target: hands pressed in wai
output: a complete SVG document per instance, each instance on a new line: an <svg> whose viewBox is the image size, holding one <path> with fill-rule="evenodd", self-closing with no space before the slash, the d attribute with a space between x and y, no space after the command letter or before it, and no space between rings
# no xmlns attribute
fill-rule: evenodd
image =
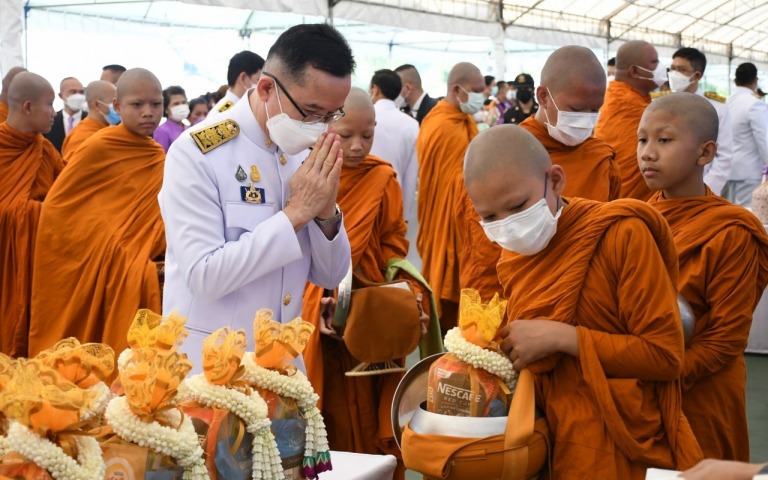
<svg viewBox="0 0 768 480"><path fill-rule="evenodd" d="M578 343L575 327L564 323L548 320L516 320L503 327L500 333L501 339L501 349L513 363L515 370L519 371L534 362L554 353L561 352L576 356L578 355Z"/></svg>
<svg viewBox="0 0 768 480"><path fill-rule="evenodd" d="M317 140L311 153L290 179L291 196L284 211L297 232L315 218L325 219L334 215L341 170L343 164L341 147L336 134L332 132L326 132Z"/></svg>

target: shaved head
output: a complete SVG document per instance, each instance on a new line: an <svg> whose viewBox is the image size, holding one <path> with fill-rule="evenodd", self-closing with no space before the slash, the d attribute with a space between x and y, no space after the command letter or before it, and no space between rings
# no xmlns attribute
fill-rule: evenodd
<svg viewBox="0 0 768 480"><path fill-rule="evenodd" d="M110 105L116 96L116 89L115 85L107 81L98 80L90 83L88 85L85 92L86 100L89 104L94 101L101 101Z"/></svg>
<svg viewBox="0 0 768 480"><path fill-rule="evenodd" d="M549 56L541 72L541 85L548 86L551 92L556 93L576 83L586 83L605 86L606 82L605 74L601 63L591 50L584 47L571 45L560 48Z"/></svg>
<svg viewBox="0 0 768 480"><path fill-rule="evenodd" d="M365 91L356 87L352 87L344 103L344 111L348 113L352 110L358 111L374 115L375 117L375 112L373 104L369 94Z"/></svg>
<svg viewBox="0 0 768 480"><path fill-rule="evenodd" d="M161 84L155 75L148 70L141 68L134 68L127 71L121 75L117 83L117 96L118 100L128 93L133 91L141 85L150 85L157 88L162 93L162 88Z"/></svg>
<svg viewBox="0 0 768 480"><path fill-rule="evenodd" d="M360 88L352 87L346 99L344 105L345 116L334 124L334 129L339 135L339 140L343 154L344 168L355 167L365 160L370 153L373 142L376 124L374 107L369 94Z"/></svg>
<svg viewBox="0 0 768 480"><path fill-rule="evenodd" d="M116 92L115 111L120 115L122 125L130 131L138 135L148 136L152 134L157 127L162 117L164 99L160 82L154 74L144 68L134 68L123 73L118 81Z"/></svg>
<svg viewBox="0 0 768 480"><path fill-rule="evenodd" d="M471 63L466 62L462 62L455 65L450 71L448 77L448 81L449 89L451 85L461 85L472 82L478 77L480 77L485 85L484 78L480 70L476 66Z"/></svg>
<svg viewBox="0 0 768 480"><path fill-rule="evenodd" d="M8 103L11 110L19 110L25 101L37 102L48 94L53 92L52 86L46 79L39 75L24 71L17 74L11 82L9 87L8 98Z"/></svg>
<svg viewBox="0 0 768 480"><path fill-rule="evenodd" d="M46 133L50 131L56 113L52 106L55 98L55 93L50 83L42 76L26 71L22 71L17 74L10 83L8 90L8 99L9 113L6 122L13 128L22 132L31 132Z"/></svg>
<svg viewBox="0 0 768 480"><path fill-rule="evenodd" d="M8 90L13 79L17 75L22 72L28 71L22 67L12 67L8 72L2 80L2 91L0 91L0 100L7 102Z"/></svg>
<svg viewBox="0 0 768 480"><path fill-rule="evenodd" d="M616 68L620 70L629 68L630 66L639 64L643 66L648 56L656 53L655 47L646 41L636 40L625 42L620 46L616 55Z"/></svg>
<svg viewBox="0 0 768 480"><path fill-rule="evenodd" d="M461 103L469 101L470 92L477 93L483 93L486 89L485 80L480 70L473 64L466 62L462 62L455 65L449 72L445 100L459 110Z"/></svg>
<svg viewBox="0 0 768 480"><path fill-rule="evenodd" d="M549 155L543 145L530 133L526 130L517 126L508 124L496 126L485 131L475 137L470 144L465 155L464 172L464 182L468 187L475 182L484 180L492 175L509 175L511 171L520 174L533 175L537 177L542 176L552 165Z"/></svg>
<svg viewBox="0 0 768 480"><path fill-rule="evenodd" d="M717 141L719 130L719 120L716 109L705 97L692 93L680 92L668 94L655 100L646 108L641 123L653 112L665 112L682 122L682 127L693 133L700 142Z"/></svg>

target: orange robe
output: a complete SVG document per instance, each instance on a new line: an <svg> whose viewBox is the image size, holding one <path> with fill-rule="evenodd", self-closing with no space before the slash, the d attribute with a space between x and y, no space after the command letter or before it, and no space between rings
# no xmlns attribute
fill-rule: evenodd
<svg viewBox="0 0 768 480"><path fill-rule="evenodd" d="M157 199L162 180L165 155L162 147L150 138L134 134L122 126L98 131L76 151L43 204L38 235L34 269L30 334L30 353L34 355L63 338L74 336L82 342L105 342L119 353L127 346L126 334L137 310L144 307L160 312L160 287L155 259L165 252L164 228Z"/></svg>
<svg viewBox="0 0 768 480"><path fill-rule="evenodd" d="M8 104L5 102L0 101L0 123L1 123L5 122L8 116Z"/></svg>
<svg viewBox="0 0 768 480"><path fill-rule="evenodd" d="M394 392L402 374L391 374L346 378L345 373L361 362L351 356L342 342L319 334L320 302L324 289L309 283L304 293L303 318L313 323L316 327L304 351L308 377L321 399L322 411L327 427L331 449L361 453L389 453L401 458L391 429L390 413ZM344 214L344 224L350 241L353 271L360 271L364 277L373 282L384 282L387 263L393 258L406 258L409 245L406 235L407 226L404 220L402 192L390 163L370 154L358 167L343 167L337 201ZM424 295L426 307L428 297Z"/></svg>
<svg viewBox="0 0 768 480"><path fill-rule="evenodd" d="M62 145L62 155L67 162L70 157L85 140L98 131L108 126L97 121L90 116L88 116L81 121L66 137Z"/></svg>
<svg viewBox="0 0 768 480"><path fill-rule="evenodd" d="M749 440L746 413L746 367L743 355L748 340L753 314L768 280L768 237L760 221L746 209L732 204L708 190L706 196L666 200L658 191L649 202L665 216L672 230L679 257L680 275L677 288L691 305L697 320L693 336L686 347L682 378L683 408L706 457L749 462Z"/></svg>
<svg viewBox="0 0 768 480"><path fill-rule="evenodd" d="M553 139L549 134L546 127L531 116L521 123L520 127L525 129L535 136L543 145L549 154L553 163L561 166L565 172L566 180L563 195L601 201L609 201L619 198L621 179L615 160L615 151L606 143L592 136L579 146L569 147ZM498 278L496 266L501 255L501 247L487 239L471 201L463 189L463 198L457 213L458 224L462 235L462 246L460 258L460 284L462 288L473 288L478 290L484 301L489 301L495 293L502 294L502 288Z"/></svg>
<svg viewBox="0 0 768 480"><path fill-rule="evenodd" d="M557 232L545 249L538 254L525 256L504 250L497 268L508 303L508 320L551 319L576 326L579 354L576 358L562 353L546 357L529 365L537 380L537 403L545 413L553 438L552 466L554 479L644 479L647 467L683 470L691 467L704 458L683 412L679 378L683 367L684 344L681 322L676 302L677 258L670 230L661 215L647 204L633 200L621 200L605 203L573 198L563 210L558 222Z"/></svg>
<svg viewBox="0 0 768 480"><path fill-rule="evenodd" d="M0 329L0 352L14 357L27 356L27 345L30 309L30 292L32 285L32 269L35 241L42 202L64 165L60 155L53 145L39 133L21 133L5 123L0 125L0 260L0 317L3 323Z"/></svg>
<svg viewBox="0 0 768 480"><path fill-rule="evenodd" d="M603 140L616 150L616 161L621 174L621 198L633 198L645 201L649 199L652 193L646 184L639 170L637 163L637 132L642 115L645 109L651 102L651 97L644 95L623 81L611 81L608 85L605 97L605 101L595 128L594 136Z"/></svg>
<svg viewBox="0 0 768 480"><path fill-rule="evenodd" d="M422 260L422 273L432 288L438 300L458 303L460 291L459 280L459 256L461 249L461 238L455 214L460 202L463 189L463 163L466 150L470 142L478 132L475 120L446 101L439 101L423 121L417 141L417 149L419 164L418 219L417 248Z"/></svg>

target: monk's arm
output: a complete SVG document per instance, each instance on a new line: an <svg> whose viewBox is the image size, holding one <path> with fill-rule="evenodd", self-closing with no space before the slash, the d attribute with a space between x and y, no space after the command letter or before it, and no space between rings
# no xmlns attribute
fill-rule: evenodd
<svg viewBox="0 0 768 480"><path fill-rule="evenodd" d="M684 391L690 388L700 379L719 371L743 353L746 347L751 325L753 311L758 299L756 285L758 281L759 264L757 246L750 233L739 227L732 227L723 231L711 240L702 250L702 259L707 262L704 282L707 283L705 291L706 300L711 309L708 320L704 329L697 329L686 350L682 378Z"/></svg>
<svg viewBox="0 0 768 480"><path fill-rule="evenodd" d="M609 267L615 274L615 278L607 278L605 295L616 295L618 303L618 323L622 333L611 333L578 327L585 334L591 335L597 347L598 356L608 378L635 378L648 381L666 381L675 379L680 375L683 359L683 335L681 322L676 303L676 292L654 239L644 222L636 218L629 218L618 222L608 229L597 255L604 254Z"/></svg>

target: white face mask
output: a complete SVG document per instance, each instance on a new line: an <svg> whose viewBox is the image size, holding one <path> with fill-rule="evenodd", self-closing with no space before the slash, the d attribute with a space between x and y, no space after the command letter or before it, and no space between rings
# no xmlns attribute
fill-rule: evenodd
<svg viewBox="0 0 768 480"><path fill-rule="evenodd" d="M607 78L607 82L610 83L610 82L615 80L615 75L608 75Z"/></svg>
<svg viewBox="0 0 768 480"><path fill-rule="evenodd" d="M180 122L188 117L190 112L189 105L186 103L182 104L171 107L170 112L170 118L176 122Z"/></svg>
<svg viewBox="0 0 768 480"><path fill-rule="evenodd" d="M656 69L652 71L638 65L637 67L642 70L648 72L652 74L652 78L641 77L639 78L646 80L650 80L654 82L658 86L663 85L667 80L667 75L666 68L660 62L656 68Z"/></svg>
<svg viewBox="0 0 768 480"><path fill-rule="evenodd" d="M693 82L689 79L694 75L687 76L679 72L672 70L668 72L668 77L670 89L673 92L684 92Z"/></svg>
<svg viewBox="0 0 768 480"><path fill-rule="evenodd" d="M515 92L510 89L511 90L507 90L505 96L508 101L510 101L514 99L515 98L514 95Z"/></svg>
<svg viewBox="0 0 768 480"><path fill-rule="evenodd" d="M76 112L81 111L85 103L86 98L84 94L76 93L66 98L65 103L67 107Z"/></svg>
<svg viewBox="0 0 768 480"><path fill-rule="evenodd" d="M463 113L471 115L479 111L482 107L484 103L485 99L482 93L472 92L468 92L460 86L458 87L467 94L468 98L467 102L460 102L460 109Z"/></svg>
<svg viewBox="0 0 768 480"><path fill-rule="evenodd" d="M549 98L558 112L557 123L556 127L551 125L546 109L544 109L544 113L547 120L547 128L550 136L561 143L568 146L578 146L591 136L599 114L588 112L566 112L559 110L555 102L551 93L547 87Z"/></svg>
<svg viewBox="0 0 768 480"><path fill-rule="evenodd" d="M546 200L546 191L547 183L545 183L545 191L544 198L529 208L519 213L511 215L501 220L490 222L480 222L483 229L488 239L498 244L505 249L523 255L533 255L543 251L556 233L558 219L563 207L558 208L557 213L553 215Z"/></svg>
<svg viewBox="0 0 768 480"><path fill-rule="evenodd" d="M317 140L327 129L328 125L324 123L320 122L312 124L293 119L283 112L279 96L279 88L275 83L275 87L277 94L277 98L281 113L270 118L266 103L265 104L265 109L268 119L266 123L270 139L289 155L295 155L312 146Z"/></svg>
<svg viewBox="0 0 768 480"><path fill-rule="evenodd" d="M402 94L399 94L394 101L395 105L398 109L402 109L406 107L407 106L407 102L405 98L404 98Z"/></svg>

